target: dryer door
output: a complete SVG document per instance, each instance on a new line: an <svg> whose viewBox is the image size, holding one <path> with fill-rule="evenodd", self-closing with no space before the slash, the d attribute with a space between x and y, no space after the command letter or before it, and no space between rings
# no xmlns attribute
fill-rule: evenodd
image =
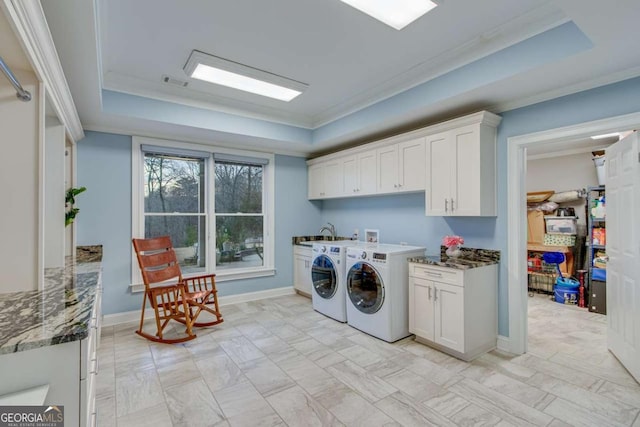
<svg viewBox="0 0 640 427"><path fill-rule="evenodd" d="M330 299L335 295L338 285L336 268L334 263L327 255L320 255L314 259L311 271L313 289L317 295L325 299Z"/></svg>
<svg viewBox="0 0 640 427"><path fill-rule="evenodd" d="M347 292L349 297L355 308L364 313L369 314L375 313L383 306L385 294L384 284L379 274L373 266L365 262L358 262L351 267L347 275Z"/></svg>

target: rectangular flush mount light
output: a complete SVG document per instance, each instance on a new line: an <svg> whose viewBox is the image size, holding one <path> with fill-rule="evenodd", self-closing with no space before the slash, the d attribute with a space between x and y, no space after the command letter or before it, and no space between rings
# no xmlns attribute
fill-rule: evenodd
<svg viewBox="0 0 640 427"><path fill-rule="evenodd" d="M618 132L615 132L611 133L603 134L599 135L591 136L591 139L603 139L613 137L620 137L621 134Z"/></svg>
<svg viewBox="0 0 640 427"><path fill-rule="evenodd" d="M400 30L438 5L431 0L340 0L343 2L398 30Z"/></svg>
<svg viewBox="0 0 640 427"><path fill-rule="evenodd" d="M276 99L289 102L302 93L309 85L274 74L198 51L194 49L183 69L187 75L193 78Z"/></svg>

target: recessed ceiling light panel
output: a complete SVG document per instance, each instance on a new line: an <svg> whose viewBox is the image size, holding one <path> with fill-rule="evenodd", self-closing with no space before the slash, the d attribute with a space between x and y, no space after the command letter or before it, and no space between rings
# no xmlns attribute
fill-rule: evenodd
<svg viewBox="0 0 640 427"><path fill-rule="evenodd" d="M184 68L185 73L190 77L208 82L288 102L302 93L309 86L303 83L248 66L194 50L191 54Z"/></svg>
<svg viewBox="0 0 640 427"><path fill-rule="evenodd" d="M603 134L599 135L591 136L591 139L603 139L613 137L618 137L618 138L622 135L618 132L614 132L612 133Z"/></svg>
<svg viewBox="0 0 640 427"><path fill-rule="evenodd" d="M438 5L431 0L340 0L343 2L398 30L400 30Z"/></svg>

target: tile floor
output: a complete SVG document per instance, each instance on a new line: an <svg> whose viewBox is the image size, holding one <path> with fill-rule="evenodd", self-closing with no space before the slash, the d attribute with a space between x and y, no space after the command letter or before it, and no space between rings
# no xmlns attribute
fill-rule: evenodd
<svg viewBox="0 0 640 427"><path fill-rule="evenodd" d="M99 359L97 401L99 426L286 426L342 425L351 426L405 425L466 426L640 426L640 387L605 348L606 317L575 307L563 306L538 295L529 299L529 353L517 357L491 352L468 364L417 343L410 338L388 344L314 312L308 299L296 295L222 307L226 322L208 330L198 329L198 338L182 345L166 345L151 343L134 334L132 324L103 328Z"/></svg>

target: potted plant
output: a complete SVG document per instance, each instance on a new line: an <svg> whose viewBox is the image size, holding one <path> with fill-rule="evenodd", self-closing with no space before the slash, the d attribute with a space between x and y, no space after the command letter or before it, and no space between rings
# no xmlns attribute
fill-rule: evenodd
<svg viewBox="0 0 640 427"><path fill-rule="evenodd" d="M73 187L67 190L65 197L65 206L66 210L65 215L65 227L71 224L74 220L80 209L74 207L75 200L75 196L85 191L86 191L86 187L73 188Z"/></svg>

